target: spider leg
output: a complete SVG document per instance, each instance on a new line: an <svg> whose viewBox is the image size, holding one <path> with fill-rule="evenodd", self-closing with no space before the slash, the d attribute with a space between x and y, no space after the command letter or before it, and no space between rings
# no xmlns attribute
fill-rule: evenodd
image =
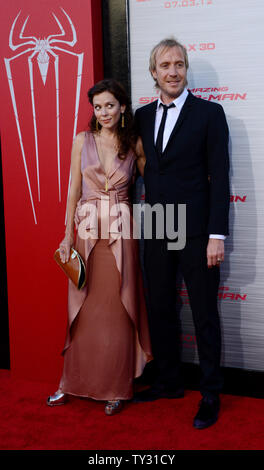
<svg viewBox="0 0 264 470"><path fill-rule="evenodd" d="M75 138L76 134L79 106L81 85L82 77L83 57L84 53L79 54L68 51L56 46L55 46L51 49L55 49L77 57L78 59L77 76L76 89L75 110L74 124L73 135L73 139ZM68 196L69 194L71 178L71 175L69 175L68 192Z"/></svg>
<svg viewBox="0 0 264 470"><path fill-rule="evenodd" d="M61 185L60 164L60 123L59 102L59 66L58 68L59 62L59 56L50 50L49 49L50 54L54 56L55 58L54 64L55 70L56 93L56 114L57 136L57 155L58 175L59 197L59 201L61 201Z"/></svg>
<svg viewBox="0 0 264 470"><path fill-rule="evenodd" d="M50 39L53 38L61 36L65 36L65 32L60 22L54 13L51 14L54 16L54 17L58 25L61 32L61 33L54 35L52 35L48 36L47 40L50 44Z"/></svg>
<svg viewBox="0 0 264 470"><path fill-rule="evenodd" d="M21 39L34 39L35 41L28 41L24 43L19 43L21 44L15 45L13 43L13 34L16 23L17 20L21 12L21 9L20 11L16 17L12 25L9 36L9 46L13 51L22 46L31 44L34 45L35 45L36 37L27 37L27 38L22 36L27 22L29 17L29 15L26 19L21 30L19 37Z"/></svg>
<svg viewBox="0 0 264 470"><path fill-rule="evenodd" d="M68 54L73 55L78 58L77 76L76 89L75 111L74 128L73 134L73 138L75 138L76 134L77 123L79 107L80 95L81 83L82 77L83 57L83 53L79 54L68 51L56 46L55 46L51 48L57 50L58 50Z"/></svg>
<svg viewBox="0 0 264 470"><path fill-rule="evenodd" d="M76 30L75 29L70 17L69 16L63 8L61 6L61 8L63 12L67 18L69 22L71 27L72 33L73 38L72 41L60 40L56 39L52 39L50 38L55 38L59 36L65 35L64 29L63 28L57 17L56 17L54 13L53 14L57 23L58 24L62 34L56 35L50 35L47 39L49 42L51 44L55 42L60 42L71 46L72 47L76 44L77 40Z"/></svg>
<svg viewBox="0 0 264 470"><path fill-rule="evenodd" d="M37 128L36 121L35 102L34 89L33 74L32 59L38 52L39 51L34 51L32 55L28 57L29 72L30 78L31 99L32 103L32 113L33 117L34 133L35 144L36 162L37 175L38 191L38 196L40 202L40 190L39 169L39 162L38 143Z"/></svg>
<svg viewBox="0 0 264 470"><path fill-rule="evenodd" d="M12 74L10 64L11 61L24 54L33 50L30 48L19 54L9 59L6 58L4 59L6 68L11 98L15 117L21 150L27 182L31 203L35 224L37 224L37 222L32 194L29 176L27 166L24 148L21 131L19 118L17 108L15 95L14 90Z"/></svg>

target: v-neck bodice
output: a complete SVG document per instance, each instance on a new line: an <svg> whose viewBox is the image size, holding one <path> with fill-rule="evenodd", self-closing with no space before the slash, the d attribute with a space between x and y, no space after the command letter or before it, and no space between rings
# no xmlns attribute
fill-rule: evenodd
<svg viewBox="0 0 264 470"><path fill-rule="evenodd" d="M100 158L99 151L96 140L93 134L91 134L93 138L95 143L95 147L98 159L99 162L106 177L107 178L109 178L109 174L110 175L115 163L116 158L118 158L118 153L116 153L114 157L110 166L109 171L106 171L102 162ZM100 145L99 146L100 148Z"/></svg>
<svg viewBox="0 0 264 470"><path fill-rule="evenodd" d="M85 201L95 197L100 197L101 194L107 195L111 191L116 191L122 198L127 197L128 191L131 184L135 166L136 157L132 150L130 150L125 159L121 159L116 155L113 161L108 176L106 174L99 157L95 139L91 132L86 132L85 139L82 151L81 158L82 186L82 195L81 200ZM106 189L106 177L108 181L107 190Z"/></svg>

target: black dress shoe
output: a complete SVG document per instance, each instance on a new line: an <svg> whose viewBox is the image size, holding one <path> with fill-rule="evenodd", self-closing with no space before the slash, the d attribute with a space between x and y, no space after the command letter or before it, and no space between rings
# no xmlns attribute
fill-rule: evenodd
<svg viewBox="0 0 264 470"><path fill-rule="evenodd" d="M220 407L220 402L219 398L213 399L206 397L204 397L201 401L199 405L199 409L194 419L194 423L193 424L195 428L199 429L203 429L208 427L214 424L217 420Z"/></svg>
<svg viewBox="0 0 264 470"><path fill-rule="evenodd" d="M161 390L157 388L153 387L150 388L134 394L133 403L148 402L164 398L167 399L175 399L184 397L184 391L183 389L173 390Z"/></svg>

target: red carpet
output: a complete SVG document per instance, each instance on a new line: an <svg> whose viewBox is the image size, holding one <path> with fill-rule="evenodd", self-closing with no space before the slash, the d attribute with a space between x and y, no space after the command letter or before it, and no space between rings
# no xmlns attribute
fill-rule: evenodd
<svg viewBox="0 0 264 470"><path fill-rule="evenodd" d="M45 404L46 397L55 390L53 385L28 382L11 378L10 371L0 370L0 389L1 393L0 410L0 449L21 450L54 450L58 449L77 450L205 450L264 450L264 400L226 395L222 395L222 406L219 421L212 427L205 430L195 430L192 426L192 421L201 395L194 391L187 391L184 399L174 400L162 400L145 404L128 404L120 414L110 417L104 414L103 403L73 397L67 405L51 408Z"/></svg>

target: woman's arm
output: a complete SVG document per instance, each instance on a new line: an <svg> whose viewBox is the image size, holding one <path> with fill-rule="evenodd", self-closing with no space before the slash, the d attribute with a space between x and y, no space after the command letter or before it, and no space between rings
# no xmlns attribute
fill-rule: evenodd
<svg viewBox="0 0 264 470"><path fill-rule="evenodd" d="M146 161L146 158L143 147L142 139L139 137L137 141L136 147L137 161L137 166L140 173L143 178L144 175L144 169Z"/></svg>
<svg viewBox="0 0 264 470"><path fill-rule="evenodd" d="M66 225L65 236L60 245L60 255L62 262L67 262L69 258L70 253L70 249L74 242L74 217L77 203L80 198L81 194L82 183L81 166L81 153L84 142L85 134L86 133L82 132L77 135L75 139L72 147L71 158L71 181L69 194L67 204L67 221Z"/></svg>

